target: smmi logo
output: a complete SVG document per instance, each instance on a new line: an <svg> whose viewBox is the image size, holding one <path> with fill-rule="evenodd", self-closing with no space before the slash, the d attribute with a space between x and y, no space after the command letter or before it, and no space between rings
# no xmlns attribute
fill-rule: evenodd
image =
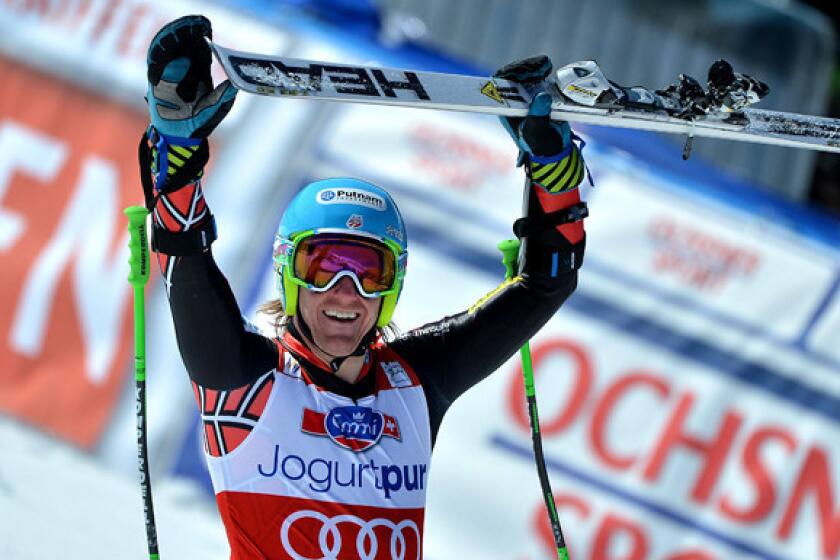
<svg viewBox="0 0 840 560"><path fill-rule="evenodd" d="M4 270L0 279L0 363L0 409L87 448L95 444L108 420L123 378L119 375L127 365L131 341L127 257L127 233L120 209L143 198L136 181L136 140L130 132L144 129L145 119L120 107L0 58L0 71L9 83L29 83L28 94L22 99L13 87L0 86L0 269Z"/></svg>
<svg viewBox="0 0 840 560"><path fill-rule="evenodd" d="M365 451L378 443L383 435L400 440L400 432L397 420L393 417L367 407L353 406L344 406L331 409L327 414L304 408L301 429L304 433L321 436L327 436L337 445L355 452Z"/></svg>

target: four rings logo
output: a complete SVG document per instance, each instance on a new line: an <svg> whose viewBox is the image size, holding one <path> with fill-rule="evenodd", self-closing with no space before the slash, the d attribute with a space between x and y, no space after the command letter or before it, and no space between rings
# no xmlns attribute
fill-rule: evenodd
<svg viewBox="0 0 840 560"><path fill-rule="evenodd" d="M320 204L350 204L360 206L364 206L379 211L385 211L387 207L385 199L375 194L358 189L348 188L329 188L320 191L315 200Z"/></svg>
<svg viewBox="0 0 840 560"><path fill-rule="evenodd" d="M336 560L340 557L353 557L362 560L376 560L379 549L379 541L374 529L381 528L390 532L389 547L391 560L420 560L421 537L419 528L413 520L404 520L396 522L380 518L365 520L350 514L343 514L330 517L314 510L301 510L293 513L286 518L281 527L281 539L285 552L295 560L312 560L312 550L300 551L290 539L290 535L312 535L317 526L318 532L317 542L322 560ZM342 537L349 537L356 531L355 539L348 539L347 550L343 550L344 543ZM355 555L351 555L349 549L355 545ZM307 548L314 548L314 538ZM414 553L409 553L409 546L413 546ZM298 522L298 527L292 528Z"/></svg>

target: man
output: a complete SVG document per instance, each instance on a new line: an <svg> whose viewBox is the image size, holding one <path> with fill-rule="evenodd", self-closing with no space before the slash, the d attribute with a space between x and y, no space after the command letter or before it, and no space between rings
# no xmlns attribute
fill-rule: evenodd
<svg viewBox="0 0 840 560"><path fill-rule="evenodd" d="M227 81L214 88L210 77L209 20L191 15L166 25L151 42L148 58L150 126L141 143L141 167L148 206L153 212L153 244L166 280L179 347L204 421L207 461L234 558L420 558L426 490L432 447L445 410L458 396L499 367L551 317L574 289L584 250L583 213L577 188L584 175L583 162L568 125L549 121L550 96L537 94L528 118L502 121L518 145L526 171L525 216L514 228L523 241L518 276L504 283L468 310L398 336L388 335L388 326L401 290L407 263L408 237L401 215L387 191L359 179L329 179L309 184L294 198L283 215L274 244L279 299L265 306L275 317L276 337L266 337L243 321L228 283L214 262L210 246L215 237L215 225L203 197L200 180L209 155L207 137L229 111L236 93ZM507 65L496 74L538 90L551 68L545 56Z"/></svg>

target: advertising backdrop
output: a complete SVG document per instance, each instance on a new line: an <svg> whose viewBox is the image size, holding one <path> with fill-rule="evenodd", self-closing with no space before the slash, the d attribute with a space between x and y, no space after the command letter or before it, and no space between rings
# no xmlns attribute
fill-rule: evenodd
<svg viewBox="0 0 840 560"><path fill-rule="evenodd" d="M840 558L838 431L840 389L836 315L839 258L835 250L782 225L753 206L753 212L718 198L690 166L681 177L651 167L598 140L597 130L583 130L595 188L583 187L593 215L587 222L589 247L577 291L533 342L545 451L561 515L574 558L612 559ZM504 272L494 244L510 235L510 223L517 217L522 178L515 166L482 165L483 158L511 164L516 155L493 119L343 106L327 126L311 175L360 176L388 185L407 219L411 258L405 290L395 319L404 330L464 309L499 282ZM518 357L513 360L454 404L441 430L432 467L426 552L428 557L552 558L552 542L534 469ZM256 300L271 297L269 277Z"/></svg>
<svg viewBox="0 0 840 560"><path fill-rule="evenodd" d="M143 129L145 116L12 62L0 59L0 72L5 77L0 96L0 267L4 272L3 290L0 294L0 328L3 342L0 353L4 365L0 383L0 407L85 447L90 447L102 432L117 397L132 338L129 328L129 292L122 283L127 255L127 237L120 226L120 209L136 201L136 138L120 131Z"/></svg>
<svg viewBox="0 0 840 560"><path fill-rule="evenodd" d="M655 136L580 128L595 187L582 187L590 206L587 255L576 292L532 342L546 457L561 518L574 560L840 559L840 229L836 221L729 181L705 162L665 162ZM297 22L282 30L201 4L94 0L88 2L0 3L0 413L60 437L133 478L135 463L130 321L123 206L141 201L135 160L137 139L146 125L144 48L161 21L208 9L220 42L230 47L346 62L363 60L410 68L415 61ZM214 140L205 187L220 229L214 252L246 316L265 326L256 305L274 296L270 262L272 234L286 203L305 182L331 176L360 177L382 185L394 195L407 222L410 254L407 281L394 319L403 331L466 309L500 282L504 273L496 243L512 236L511 224L521 213L523 178L514 147L493 117L242 97ZM551 540L533 461L517 356L453 404L441 428L431 469L425 550L429 558L551 559ZM157 281L148 289L149 405L153 475L206 482L195 404L177 350L164 291ZM65 500L136 509L136 532L143 531L140 500L116 503L118 492L72 496L76 475L55 470L64 476ZM645 147L632 155L621 148L629 141ZM161 523L160 531L172 539L174 527ZM177 539L192 538L179 524Z"/></svg>

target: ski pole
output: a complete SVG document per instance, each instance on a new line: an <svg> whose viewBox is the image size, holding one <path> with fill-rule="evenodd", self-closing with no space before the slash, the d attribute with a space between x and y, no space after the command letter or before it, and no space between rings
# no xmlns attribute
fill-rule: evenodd
<svg viewBox="0 0 840 560"><path fill-rule="evenodd" d="M133 287L134 303L135 365L135 396L136 400L138 460L141 490L143 499L147 546L150 560L158 560L159 556L148 459L146 413L146 396L145 311L144 289L149 277L149 254L146 224L147 209L142 206L130 206L123 210L128 219L129 242L130 254L129 261L130 269L128 280Z"/></svg>
<svg viewBox="0 0 840 560"><path fill-rule="evenodd" d="M530 344L527 340L520 350L523 374L535 460L540 483L553 534L559 560L568 560L568 553L556 509L545 464L540 431L530 348ZM498 248L503 254L502 261L506 269L506 279L512 279L515 275L515 266L519 251L520 243L518 239L509 239L499 243Z"/></svg>

